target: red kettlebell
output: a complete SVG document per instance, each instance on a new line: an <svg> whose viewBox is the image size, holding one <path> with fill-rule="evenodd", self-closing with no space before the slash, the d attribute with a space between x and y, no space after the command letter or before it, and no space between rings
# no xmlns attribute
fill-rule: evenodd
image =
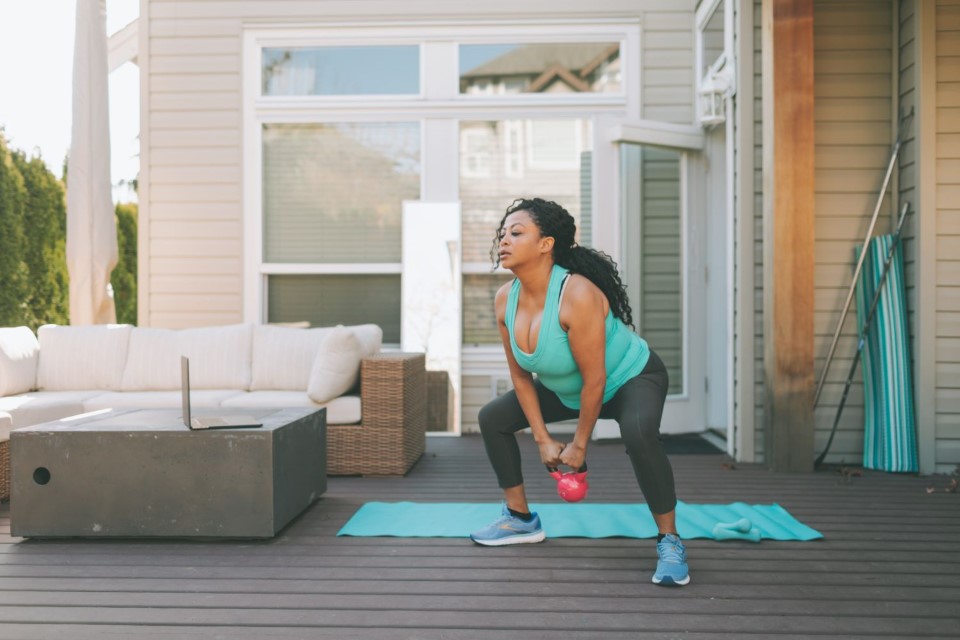
<svg viewBox="0 0 960 640"><path fill-rule="evenodd" d="M551 467L547 465L548 472L557 482L557 491L559 495L564 501L571 502L578 502L584 499L587 495L588 490L587 473L587 466L585 463L577 472L561 472L555 467Z"/></svg>

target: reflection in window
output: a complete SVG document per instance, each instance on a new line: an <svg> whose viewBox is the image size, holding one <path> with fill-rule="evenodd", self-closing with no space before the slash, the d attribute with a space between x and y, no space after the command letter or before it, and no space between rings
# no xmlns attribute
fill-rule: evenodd
<svg viewBox="0 0 960 640"><path fill-rule="evenodd" d="M722 0L707 22L702 31L702 61L703 67L700 71L702 77L724 52L724 20L725 2Z"/></svg>
<svg viewBox="0 0 960 640"><path fill-rule="evenodd" d="M397 275L338 274L334 275L268 275L268 323L308 321L313 327L375 323L383 329L383 342L389 344L400 344L401 306L401 277Z"/></svg>
<svg viewBox="0 0 960 640"><path fill-rule="evenodd" d="M268 96L309 96L380 95L416 95L420 93L419 62L419 46L373 46L294 48L264 48L262 55L262 94Z"/></svg>
<svg viewBox="0 0 960 640"><path fill-rule="evenodd" d="M466 157L474 147L465 142L482 130L489 133L489 146L484 147L482 166L489 167L489 175L480 176L461 171L459 185L462 213L463 263L476 265L474 273L465 273L463 283L463 335L465 344L499 344L500 340L493 313L493 295L500 284L513 275L490 273L490 251L495 233L507 207L518 197L540 197L558 202L574 216L578 226L578 242L589 247L589 231L583 227L590 225L590 180L592 128L589 120L463 121L460 125L460 168L481 166L479 159Z"/></svg>
<svg viewBox="0 0 960 640"><path fill-rule="evenodd" d="M468 274L463 277L462 311L463 341L466 345L500 344L502 342L496 322L494 305L496 292L505 283L513 279L512 272L492 274Z"/></svg>
<svg viewBox="0 0 960 640"><path fill-rule="evenodd" d="M533 43L529 44L504 44L460 45L460 93L476 96L528 93L622 93L619 43Z"/></svg>
<svg viewBox="0 0 960 640"><path fill-rule="evenodd" d="M268 124L263 126L263 229L265 262L308 263L399 263L401 259L401 209L403 200L420 199L420 126L415 122L388 123Z"/></svg>

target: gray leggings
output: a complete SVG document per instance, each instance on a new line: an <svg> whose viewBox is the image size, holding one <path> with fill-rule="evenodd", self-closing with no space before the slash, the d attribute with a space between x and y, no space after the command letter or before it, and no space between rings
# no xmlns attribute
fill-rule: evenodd
<svg viewBox="0 0 960 640"><path fill-rule="evenodd" d="M600 417L617 421L639 485L651 511L656 514L669 513L676 505L673 471L660 440L659 429L668 386L668 374L660 358L651 350L649 361L641 373L624 384L612 398L601 407ZM520 454L515 432L530 427L515 393L511 391L486 404L479 413L479 423L488 456L495 470L500 488L508 488L523 484ZM562 404L557 396L536 380L535 385L544 422L548 423L577 418L580 413Z"/></svg>

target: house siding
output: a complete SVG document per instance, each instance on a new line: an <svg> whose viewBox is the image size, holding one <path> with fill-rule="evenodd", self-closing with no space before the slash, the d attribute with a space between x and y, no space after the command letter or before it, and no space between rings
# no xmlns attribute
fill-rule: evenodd
<svg viewBox="0 0 960 640"><path fill-rule="evenodd" d="M935 176L936 228L936 309L935 316L936 332L935 447L936 471L951 472L960 464L960 0L938 0L936 8L936 145Z"/></svg>
<svg viewBox="0 0 960 640"><path fill-rule="evenodd" d="M876 203L879 190L888 165L892 142L893 42L891 1L887 0L821 0L814 3L815 183L814 351L816 379L820 377L850 284L855 261L854 247L862 242ZM826 444L856 349L857 335L855 305L851 305L815 414L815 451L820 451ZM860 462L863 445L863 399L862 376L854 378L827 462ZM888 233L893 209L889 194L884 200L875 232Z"/></svg>

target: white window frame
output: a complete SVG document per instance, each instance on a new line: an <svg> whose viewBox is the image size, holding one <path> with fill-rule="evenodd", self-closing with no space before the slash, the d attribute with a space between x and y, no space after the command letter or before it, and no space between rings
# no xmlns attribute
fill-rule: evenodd
<svg viewBox="0 0 960 640"><path fill-rule="evenodd" d="M414 22L370 25L354 23L250 27L243 31L243 60L244 292L243 315L246 322L263 323L267 318L267 277L278 274L400 274L401 263L297 264L263 262L262 159L262 124L267 123L302 122L370 122L421 121L421 199L448 201L458 196L427 173L435 170L449 184L450 171L433 167L459 167L458 149L446 150L427 160L434 150L427 147L442 132L449 136L457 120L592 117L585 112L637 117L640 111L640 25L634 20L602 19L590 20L452 22L448 23ZM477 97L459 94L459 44L529 43L527 42L619 42L622 73L635 81L625 84L623 94L523 94ZM417 44L420 48L420 91L419 95L349 96L262 96L261 64L263 48L386 45ZM474 272L489 272L488 264ZM465 263L463 273L473 272ZM605 222L595 215L594 224Z"/></svg>

